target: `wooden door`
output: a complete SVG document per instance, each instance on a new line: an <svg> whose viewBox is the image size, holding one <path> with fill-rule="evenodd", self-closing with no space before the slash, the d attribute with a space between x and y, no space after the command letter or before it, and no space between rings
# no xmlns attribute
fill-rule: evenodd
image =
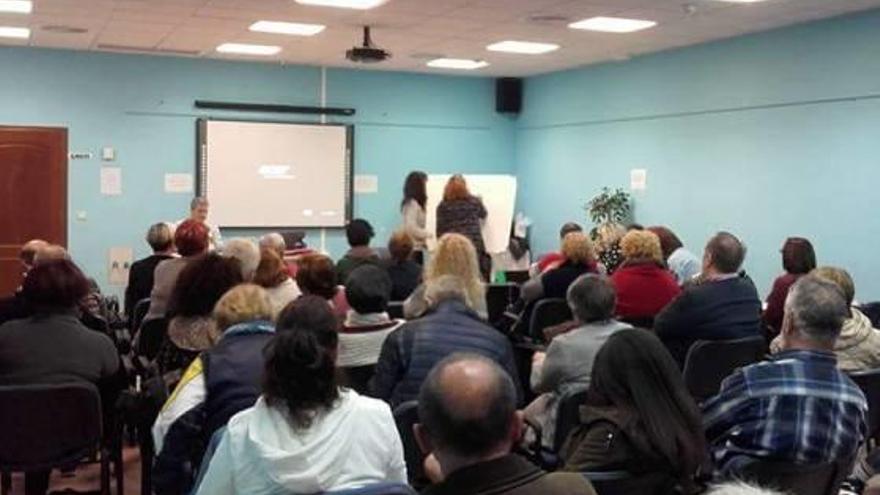
<svg viewBox="0 0 880 495"><path fill-rule="evenodd" d="M66 246L67 238L67 129L61 128L0 127L0 296L8 296L21 284L22 267L18 258L19 249L25 241L37 238Z"/></svg>

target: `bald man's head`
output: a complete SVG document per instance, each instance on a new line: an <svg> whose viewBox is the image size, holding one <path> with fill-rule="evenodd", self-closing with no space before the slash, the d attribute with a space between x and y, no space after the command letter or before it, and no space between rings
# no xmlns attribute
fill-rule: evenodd
<svg viewBox="0 0 880 495"><path fill-rule="evenodd" d="M63 246L57 245L48 245L38 250L34 258L34 266L42 262L61 260L69 260L70 258L69 254Z"/></svg>
<svg viewBox="0 0 880 495"><path fill-rule="evenodd" d="M34 264L34 260L38 251L50 245L45 240L34 239L25 243L20 250L19 256L22 263L26 269L32 268Z"/></svg>
<svg viewBox="0 0 880 495"><path fill-rule="evenodd" d="M466 354L455 354L437 364L422 385L419 396L419 415L421 424L435 446L462 457L477 457L489 454L501 448L510 448L512 425L516 418L516 391L512 380L498 364L482 356Z"/></svg>

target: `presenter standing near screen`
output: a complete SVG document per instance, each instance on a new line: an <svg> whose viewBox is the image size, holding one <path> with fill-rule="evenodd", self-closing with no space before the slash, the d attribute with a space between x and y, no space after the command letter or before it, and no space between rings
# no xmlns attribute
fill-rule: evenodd
<svg viewBox="0 0 880 495"><path fill-rule="evenodd" d="M209 203L206 197L199 196L192 199L190 206L190 215L188 218L199 222L205 225L209 231L209 250L219 249L221 244L221 235L218 228L209 224L207 221L209 210ZM178 225L187 219L183 219L175 225Z"/></svg>
<svg viewBox="0 0 880 495"><path fill-rule="evenodd" d="M403 191L403 199L401 203L401 210L403 222L403 230L413 239L414 249L413 256L416 262L422 265L424 264L424 254L427 246L426 242L432 235L426 230L427 174L421 171L414 171L409 173L405 180Z"/></svg>
<svg viewBox="0 0 880 495"><path fill-rule="evenodd" d="M476 249L481 273L485 281L488 281L491 268L491 259L487 252L482 234L482 226L487 216L487 211L481 199L469 192L466 181L462 175L456 174L450 178L445 188L443 199L437 207L436 232L438 238L447 233L451 232L460 234L468 238L473 244Z"/></svg>

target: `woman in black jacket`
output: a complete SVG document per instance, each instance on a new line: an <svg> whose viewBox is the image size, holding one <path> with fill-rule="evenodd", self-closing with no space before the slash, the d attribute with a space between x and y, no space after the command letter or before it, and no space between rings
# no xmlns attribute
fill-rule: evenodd
<svg viewBox="0 0 880 495"><path fill-rule="evenodd" d="M482 234L482 226L487 216L487 211L480 198L471 194L468 189L466 181L462 175L456 174L450 178L445 188L443 199L438 206L436 212L436 235L438 239L447 233L457 233L465 236L471 241L476 249L480 268L484 281L488 281L491 268L491 259L486 250Z"/></svg>
<svg viewBox="0 0 880 495"><path fill-rule="evenodd" d="M586 406L581 408L581 424L571 434L560 452L567 471L626 471L637 477L657 478L656 493L669 493L675 486L683 494L699 492L693 477L708 458L699 409L687 390L675 361L657 337L643 329L619 330L609 338L597 355L593 366L591 383Z"/></svg>

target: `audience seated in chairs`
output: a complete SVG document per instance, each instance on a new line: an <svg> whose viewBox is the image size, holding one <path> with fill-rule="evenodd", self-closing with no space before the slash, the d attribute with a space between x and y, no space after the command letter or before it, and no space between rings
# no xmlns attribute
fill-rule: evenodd
<svg viewBox="0 0 880 495"><path fill-rule="evenodd" d="M620 240L620 247L624 260L610 278L617 292L617 306L615 312L618 318L626 321L639 322L638 326L651 327L655 316L680 293L680 289L673 275L665 267L659 237L654 233L644 230L631 230Z"/></svg>
<svg viewBox="0 0 880 495"><path fill-rule="evenodd" d="M615 289L607 277L594 274L586 274L577 279L568 289L567 300L579 326L572 330L553 339L545 352L534 353L531 380L532 391L541 395L526 409L526 414L541 427L541 437L545 448L552 449L555 431L556 413L559 398L566 389L585 388L590 384L591 369L596 355L607 339L615 333L631 326L614 320Z"/></svg>
<svg viewBox="0 0 880 495"><path fill-rule="evenodd" d="M647 229L657 235L660 241L663 258L668 268L674 275L679 285L684 285L700 274L701 268L700 260L692 253L684 247L682 242L675 233L668 228L663 226L654 226Z"/></svg>
<svg viewBox="0 0 880 495"><path fill-rule="evenodd" d="M252 282L256 274L260 261L260 251L256 243L248 239L242 238L234 238L224 242L222 248L219 252L226 257L238 260L243 280L246 282Z"/></svg>
<svg viewBox="0 0 880 495"><path fill-rule="evenodd" d="M783 493L774 490L763 488L741 481L731 481L712 485L704 495L784 495Z"/></svg>
<svg viewBox="0 0 880 495"><path fill-rule="evenodd" d="M422 265L413 260L414 243L411 237L403 230L393 233L388 242L388 248L391 258L387 265L387 270L392 282L391 301L404 301L414 292L421 282L423 269Z"/></svg>
<svg viewBox="0 0 880 495"><path fill-rule="evenodd" d="M351 307L339 333L339 347L337 363L340 373L341 385L347 386L361 393L366 393L369 381L372 377L384 341L389 333L404 323L403 320L391 319L387 312L392 283L390 278L384 269L370 264L365 264L356 268L350 273L345 285L346 297Z"/></svg>
<svg viewBox="0 0 880 495"><path fill-rule="evenodd" d="M273 251L283 261L287 247L284 237L281 233L275 232L271 232L260 237L258 244L260 251L267 250Z"/></svg>
<svg viewBox="0 0 880 495"><path fill-rule="evenodd" d="M558 267L565 262L565 254L561 251L544 254L535 264L530 271L536 276L544 273L547 271ZM578 224L574 222L567 222L560 228L559 238L561 243L569 233L583 232L583 228Z"/></svg>
<svg viewBox="0 0 880 495"><path fill-rule="evenodd" d="M627 230L624 226L617 223L606 223L597 227L595 233L596 250L602 271L610 277L623 261L623 257L620 250L620 241L627 232Z"/></svg>
<svg viewBox="0 0 880 495"><path fill-rule="evenodd" d="M24 299L21 295L21 287L18 287L15 292L11 296L0 298L0 325L8 321L24 318L31 316L32 312ZM50 246L48 242L38 239L34 239L24 243L19 252L19 260L22 266L24 280L28 275L35 263L37 252Z"/></svg>
<svg viewBox="0 0 880 495"><path fill-rule="evenodd" d="M649 493L699 493L695 475L707 460L707 451L702 429L700 411L688 392L675 362L657 337L645 330L631 329L617 332L609 337L595 358L587 404L581 408L580 423L562 448L561 455L565 462L564 471L624 471L634 477L656 477L658 484Z"/></svg>
<svg viewBox="0 0 880 495"><path fill-rule="evenodd" d="M353 219L346 226L345 232L350 248L337 263L335 268L336 272L336 283L343 286L350 273L356 268L364 264L380 265L380 258L376 251L369 246L371 240L374 236L374 230L370 223L363 219Z"/></svg>
<svg viewBox="0 0 880 495"><path fill-rule="evenodd" d="M439 362L426 378L418 397L420 423L415 427L417 439L424 452L430 454L426 461L426 473L435 484L422 491L426 495L479 495L486 494L545 495L591 495L596 493L584 477L575 473L547 473L512 452L521 435L523 428L522 414L516 410L517 400L516 386L508 373L491 360L478 355L455 354Z"/></svg>
<svg viewBox="0 0 880 495"><path fill-rule="evenodd" d="M844 322L839 336L835 342L834 349L838 363L838 368L846 372L867 371L880 368L880 330L874 328L870 320L857 308L852 305L855 294L854 282L847 271L837 267L818 267L810 273L835 283L843 291L849 310L849 316ZM775 354L781 351L782 336L777 336L771 343L771 352Z"/></svg>
<svg viewBox="0 0 880 495"><path fill-rule="evenodd" d="M216 430L225 425L234 414L253 405L259 395L264 360L263 349L274 334L271 307L264 289L253 284L244 284L235 287L224 295L217 304L214 313L218 328L224 334L214 347L202 353L189 367L175 390L159 414L152 428L155 450L159 453L154 472L154 488L158 495L187 493L208 441Z"/></svg>
<svg viewBox="0 0 880 495"><path fill-rule="evenodd" d="M562 241L561 252L564 260L555 268L549 269L539 276L533 278L522 285L520 294L524 302L529 303L545 298L565 298L567 290L574 280L587 273L597 273L597 264L592 243L587 235L581 232L570 232Z"/></svg>
<svg viewBox="0 0 880 495"><path fill-rule="evenodd" d="M288 304L302 295L302 293L297 284L290 276L287 268L282 259L275 250L268 248L262 248L260 261L253 282L263 287L266 291L273 309L273 315L278 315Z"/></svg>
<svg viewBox="0 0 880 495"><path fill-rule="evenodd" d="M340 322L344 320L350 307L346 299L344 287L337 285L333 261L328 256L321 254L308 254L299 258L297 262L298 267L296 277L297 284L304 295L314 295L324 298L331 306Z"/></svg>
<svg viewBox="0 0 880 495"><path fill-rule="evenodd" d="M159 371L163 374L187 368L190 364L201 352L211 348L220 340L222 333L218 328L212 314L217 303L226 292L243 281L239 261L224 257L214 252L210 252L190 261L179 274L169 305L169 322L166 336L163 340L156 359Z"/></svg>
<svg viewBox="0 0 880 495"><path fill-rule="evenodd" d="M168 304L180 273L187 264L194 258L206 252L209 246L209 230L204 223L196 220L186 220L177 226L174 233L174 242L178 254L182 257L165 260L157 265L154 274L154 283L150 295L151 303L144 321L163 318L167 316Z"/></svg>
<svg viewBox="0 0 880 495"><path fill-rule="evenodd" d="M262 393L255 405L233 417L210 462L196 494L225 495L264 493L283 493L300 494L323 493L388 482L405 483L407 478L401 442L389 407L380 401L361 396L349 389L339 387L334 379L338 340L332 311L320 298L306 296L287 307L279 320L278 332L267 348Z"/></svg>
<svg viewBox="0 0 880 495"><path fill-rule="evenodd" d="M78 304L89 292L89 281L72 261L65 259L39 261L29 272L22 286L21 295L32 312L31 316L0 325L0 385L57 384L71 382L96 384L102 393L103 403L107 409L115 402L115 397L124 382L120 378L120 358L110 338L87 328L79 321ZM26 480L27 495L46 493L50 472L27 473Z"/></svg>
<svg viewBox="0 0 880 495"><path fill-rule="evenodd" d="M776 335L780 330L783 318L785 300L791 286L802 276L815 269L817 264L815 252L809 240L798 237L793 237L787 239L781 251L783 267L786 273L775 279L771 292L768 296L762 318L765 325L770 329L771 335Z"/></svg>
<svg viewBox="0 0 880 495"><path fill-rule="evenodd" d="M669 349L676 360L682 367L691 345L698 340L728 340L761 335L760 317L761 303L753 282L747 275L739 272L746 255L746 248L735 236L726 232L720 232L711 238L706 245L701 276L692 284L686 286L682 293L655 317L653 330Z"/></svg>
<svg viewBox="0 0 880 495"><path fill-rule="evenodd" d="M158 264L173 257L174 252L173 231L167 223L161 222L151 226L147 232L146 240L153 252L150 256L134 262L129 269L129 276L124 297L124 306L127 319L131 320L135 305L140 301L150 296L154 283L154 273Z"/></svg>
<svg viewBox="0 0 880 495"><path fill-rule="evenodd" d="M476 250L468 238L459 234L451 233L442 236L426 268L424 280L404 303L404 317L409 320L421 317L430 308L425 296L425 288L432 280L444 276L450 276L457 277L465 287L465 304L474 311L484 320L488 318L485 295L485 288L481 276Z"/></svg>
<svg viewBox="0 0 880 495"><path fill-rule="evenodd" d="M407 322L389 334L382 347L371 389L373 395L390 403L393 407L417 397L419 388L433 366L447 356L455 352L472 352L482 355L499 363L518 384L517 369L511 344L503 334L485 324L468 304L469 284L457 277L446 275L430 279L424 296L430 305L429 313L419 319ZM476 255L471 247L471 265L476 271ZM462 239L468 246L469 241Z"/></svg>
<svg viewBox="0 0 880 495"><path fill-rule="evenodd" d="M740 369L725 381L719 394L704 405L704 423L717 471L734 474L741 464L755 458L801 464L825 464L852 457L865 437L867 404L865 396L856 384L837 368L837 361L833 352L834 344L849 313L844 295L834 283L813 275L800 277L787 296L782 331L781 351L769 360Z"/></svg>

